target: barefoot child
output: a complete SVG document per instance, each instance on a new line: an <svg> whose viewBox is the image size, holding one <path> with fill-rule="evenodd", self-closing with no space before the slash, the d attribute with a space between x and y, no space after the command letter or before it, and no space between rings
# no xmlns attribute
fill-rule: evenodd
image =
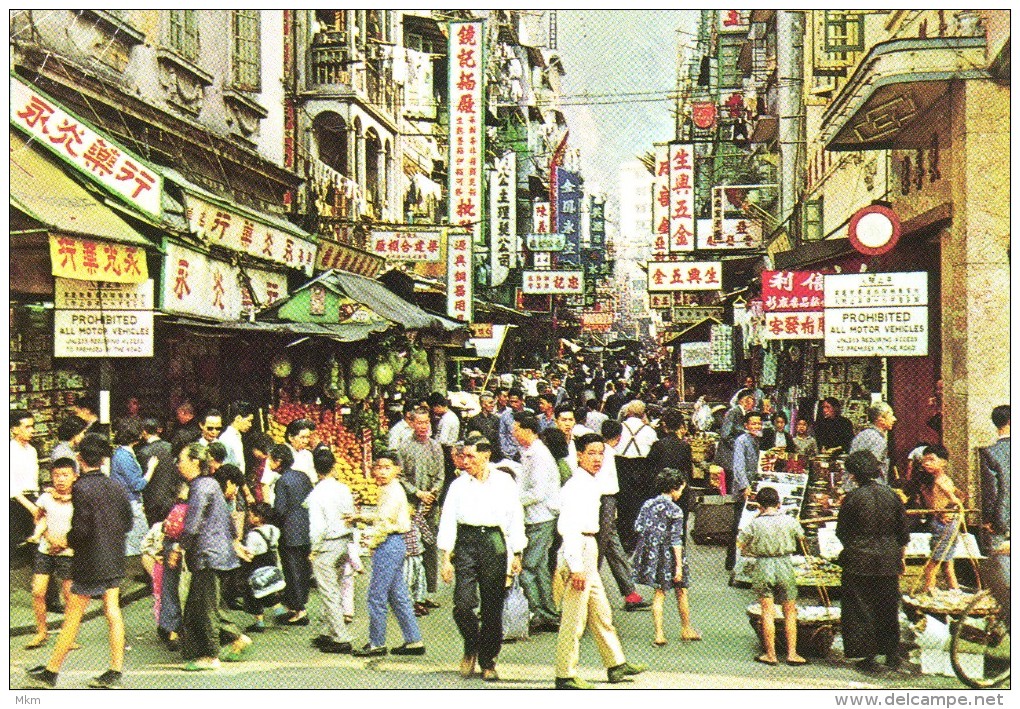
<svg viewBox="0 0 1020 709"><path fill-rule="evenodd" d="M780 512L780 499L777 491L770 487L762 487L755 496L761 510L739 534L737 542L743 556L750 558L753 565L752 586L760 599L762 631L766 653L757 657L755 661L770 665L778 665L775 647L775 607L774 596L778 597L784 615L787 646L787 664L802 665L808 662L796 652L797 630L797 612L796 608L797 588L791 556L797 552L799 539L804 537L803 529L795 518Z"/></svg>
<svg viewBox="0 0 1020 709"><path fill-rule="evenodd" d="M964 506L952 480L947 473L948 453L942 445L930 445L923 449L921 460L921 470L916 472L921 497L927 508L938 510L963 510ZM930 593L936 587L936 578L940 567L944 569L949 589L958 589L959 585L954 568L954 556L960 534L962 514L951 515L943 512L936 512L930 520L932 535L932 553L923 570L924 585L922 593Z"/></svg>
<svg viewBox="0 0 1020 709"><path fill-rule="evenodd" d="M72 513L71 488L76 477L75 462L68 458L61 458L54 462L51 469L52 487L40 495L36 503L36 527L30 541L39 545L35 555L32 583L32 603L38 631L24 648L33 649L44 646L47 641L47 623L46 594L50 578L55 572L62 580L62 593L66 604L71 587L70 570L70 560L73 553L67 546L66 535L70 528Z"/></svg>
<svg viewBox="0 0 1020 709"><path fill-rule="evenodd" d="M686 474L674 468L664 468L654 481L659 495L645 502L633 525L639 537L632 559L634 583L651 586L655 589L652 601L652 613L655 636L653 646L662 647L667 644L663 622L664 601L668 591L674 588L681 622L681 639L687 641L701 640L701 636L691 625L688 591L690 578L686 555L683 545L683 512L677 503L688 483Z"/></svg>

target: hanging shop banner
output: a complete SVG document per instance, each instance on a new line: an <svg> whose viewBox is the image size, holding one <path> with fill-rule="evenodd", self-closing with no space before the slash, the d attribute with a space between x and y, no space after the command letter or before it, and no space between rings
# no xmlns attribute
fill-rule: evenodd
<svg viewBox="0 0 1020 709"><path fill-rule="evenodd" d="M673 297L671 293L649 293L649 308L651 309L668 310L672 308L673 302Z"/></svg>
<svg viewBox="0 0 1020 709"><path fill-rule="evenodd" d="M441 234L440 230L424 231L376 231L372 232L370 239L373 254L390 260L432 262L438 262L442 260L441 247Z"/></svg>
<svg viewBox="0 0 1020 709"><path fill-rule="evenodd" d="M490 287L503 285L511 270L516 267L519 248L516 220L516 153L509 151L496 161L495 169L490 175L489 199L490 235L491 242L490 251L491 264Z"/></svg>
<svg viewBox="0 0 1020 709"><path fill-rule="evenodd" d="M790 311L807 311L818 312L824 310L823 291L823 273L818 271L763 271L761 275L762 289L761 293L765 311L769 312Z"/></svg>
<svg viewBox="0 0 1020 709"><path fill-rule="evenodd" d="M718 10L718 32L722 33L737 32L745 32L749 30L749 11L745 10Z"/></svg>
<svg viewBox="0 0 1020 709"><path fill-rule="evenodd" d="M832 308L928 306L928 274L924 272L895 272L887 273L834 274L824 276L824 308Z"/></svg>
<svg viewBox="0 0 1020 709"><path fill-rule="evenodd" d="M651 222L653 233L652 253L662 259L669 251L670 225L670 177L669 144L654 144L655 168L653 174L652 192L653 196Z"/></svg>
<svg viewBox="0 0 1020 709"><path fill-rule="evenodd" d="M825 313L817 311L765 312L765 327L761 334L763 340L808 339L823 339L825 332Z"/></svg>
<svg viewBox="0 0 1020 709"><path fill-rule="evenodd" d="M555 167L556 195L556 223L554 231L563 234L565 238L565 247L557 257L558 263L564 265L580 266L581 203L583 198L583 180L578 174L565 170L561 167Z"/></svg>
<svg viewBox="0 0 1020 709"><path fill-rule="evenodd" d="M450 104L448 133L450 137L449 182L449 213L451 222L469 228L473 241L480 241L482 214L482 200L484 168L485 57L484 52L484 21L449 22L449 52L450 63L448 93ZM456 298L457 302L465 309L455 317L462 320L465 313L470 314L471 299ZM452 306L455 299L450 294L448 305Z"/></svg>
<svg viewBox="0 0 1020 709"><path fill-rule="evenodd" d="M708 318L722 319L724 315L724 310L722 306L674 306L672 308L672 317L674 324L698 323Z"/></svg>
<svg viewBox="0 0 1020 709"><path fill-rule="evenodd" d="M581 323L583 329L604 332L611 330L614 320L614 313L610 311L608 312L581 312Z"/></svg>
<svg viewBox="0 0 1020 709"><path fill-rule="evenodd" d="M529 251L556 252L562 251L566 245L566 238L564 234L556 233L535 233L526 235L526 244Z"/></svg>
<svg viewBox="0 0 1020 709"><path fill-rule="evenodd" d="M533 216L532 229L534 234L548 234L551 232L550 219L550 202L535 202L533 205Z"/></svg>
<svg viewBox="0 0 1020 709"><path fill-rule="evenodd" d="M648 262L647 269L648 291L721 290L722 267L720 261L658 262Z"/></svg>
<svg viewBox="0 0 1020 709"><path fill-rule="evenodd" d="M310 241L208 201L185 192L186 214L190 230L208 243L292 268L305 270L309 275L316 259L316 244Z"/></svg>
<svg viewBox="0 0 1020 709"><path fill-rule="evenodd" d="M535 269L550 269L552 264L552 255L548 252L533 252L532 264Z"/></svg>
<svg viewBox="0 0 1020 709"><path fill-rule="evenodd" d="M708 242L715 244L725 243L723 232L723 223L725 214L724 207L724 188L721 186L713 186L711 190L711 210L710 229L707 233Z"/></svg>
<svg viewBox="0 0 1020 709"><path fill-rule="evenodd" d="M589 221L590 253L587 258L582 257L582 262L588 274L592 276L601 276L607 274L607 260L605 252L606 245L605 222L605 204L603 199L599 199L593 196L590 201L589 212Z"/></svg>
<svg viewBox="0 0 1020 709"><path fill-rule="evenodd" d="M669 144L669 249L671 253L692 252L695 247L695 221L693 213L693 195L694 173L693 144Z"/></svg>
<svg viewBox="0 0 1020 709"><path fill-rule="evenodd" d="M473 313L473 281L472 277L473 243L470 232L463 230L454 231L450 230L447 235L447 315L453 319L464 322L471 322Z"/></svg>
<svg viewBox="0 0 1020 709"><path fill-rule="evenodd" d="M549 294L553 295L576 294L583 294L584 286L584 277L582 271L524 271L522 275L522 291L526 294Z"/></svg>
<svg viewBox="0 0 1020 709"><path fill-rule="evenodd" d="M681 355L680 359L682 367L689 367L710 365L712 360L711 356L712 352L710 342L688 342L680 344Z"/></svg>
<svg viewBox="0 0 1020 709"><path fill-rule="evenodd" d="M691 103L691 115L692 121L696 128L703 130L708 130L715 127L718 115L717 107L715 103L710 101L702 101Z"/></svg>
<svg viewBox="0 0 1020 709"><path fill-rule="evenodd" d="M261 309L287 295L287 274L245 267L243 275L238 267L171 242L167 242L162 278L161 309L168 312L211 318L220 321L237 321L245 312L245 298L251 301L245 285L248 280Z"/></svg>
<svg viewBox="0 0 1020 709"><path fill-rule="evenodd" d="M54 357L153 357L153 310L107 310L54 310Z"/></svg>
<svg viewBox="0 0 1020 709"><path fill-rule="evenodd" d="M79 172L143 213L158 219L161 214L163 179L156 167L145 162L107 136L100 133L43 93L12 76L10 80L10 121Z"/></svg>
<svg viewBox="0 0 1020 709"><path fill-rule="evenodd" d="M928 290L928 274L924 272L899 272L828 275L824 276L825 330L825 353L827 357L848 356L927 356L929 335Z"/></svg>
<svg viewBox="0 0 1020 709"><path fill-rule="evenodd" d="M99 281L119 283L143 283L149 278L145 252L141 247L75 238L68 236L51 234L49 238L51 265L51 275L60 278L66 278L87 281Z"/></svg>
<svg viewBox="0 0 1020 709"><path fill-rule="evenodd" d="M699 249L731 250L761 249L763 244L763 231L761 219L725 218L715 219L715 214L722 214L722 209L718 212L713 212L713 219L706 219L698 220L698 236L697 241Z"/></svg>
<svg viewBox="0 0 1020 709"><path fill-rule="evenodd" d="M734 367L733 336L733 327L723 324L711 325L710 336L710 345L711 355L709 365L711 372L725 372L732 371Z"/></svg>
<svg viewBox="0 0 1020 709"><path fill-rule="evenodd" d="M154 283L152 278L140 283L129 284L59 278L55 278L54 307L58 309L91 310L152 310L155 304L154 295Z"/></svg>
<svg viewBox="0 0 1020 709"><path fill-rule="evenodd" d="M321 271L333 269L346 271L370 278L375 278L385 266L385 259L372 253L346 245L324 239L320 237L316 258L316 270ZM438 252L439 246L437 242L436 248Z"/></svg>

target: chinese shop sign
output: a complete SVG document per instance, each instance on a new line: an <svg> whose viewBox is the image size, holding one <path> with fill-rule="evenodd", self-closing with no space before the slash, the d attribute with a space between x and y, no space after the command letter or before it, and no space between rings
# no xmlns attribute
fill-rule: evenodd
<svg viewBox="0 0 1020 709"><path fill-rule="evenodd" d="M762 247L762 220L739 218L721 218L709 220L698 220L698 247L702 249L725 250L748 249L758 249Z"/></svg>
<svg viewBox="0 0 1020 709"><path fill-rule="evenodd" d="M673 253L694 251L695 246L694 232L695 224L693 212L693 194L694 172L693 144L669 144L669 173L668 177L669 191L669 251Z"/></svg>
<svg viewBox="0 0 1020 709"><path fill-rule="evenodd" d="M749 28L749 15L750 11L744 10L717 10L718 18L718 32L722 33L737 32L746 32Z"/></svg>
<svg viewBox="0 0 1020 709"><path fill-rule="evenodd" d="M583 180L575 173L567 171L560 167L554 167L555 174L554 179L556 186L556 232L565 235L565 247L557 258L559 263L564 265L579 266L580 260L581 202L583 198Z"/></svg>
<svg viewBox="0 0 1020 709"><path fill-rule="evenodd" d="M721 290L722 267L720 261L690 261L688 262L649 262L647 268L648 291Z"/></svg>
<svg viewBox="0 0 1020 709"><path fill-rule="evenodd" d="M765 312L765 327L762 333L762 338L768 340L793 339L822 339L824 335L825 314L821 312L802 312L791 311L787 312Z"/></svg>
<svg viewBox="0 0 1020 709"><path fill-rule="evenodd" d="M56 278L54 300L54 357L150 357L153 353L153 281L149 279L140 283L117 283Z"/></svg>
<svg viewBox="0 0 1020 709"><path fill-rule="evenodd" d="M761 293L765 312L792 311L804 311L819 312L823 310L823 273L815 271L763 271L761 277L762 289Z"/></svg>
<svg viewBox="0 0 1020 709"><path fill-rule="evenodd" d="M685 342L680 344L680 350L681 354L680 358L681 366L686 367L704 366L711 364L712 360L711 342Z"/></svg>
<svg viewBox="0 0 1020 709"><path fill-rule="evenodd" d="M673 296L669 293L649 293L649 309L671 309L673 304Z"/></svg>
<svg viewBox="0 0 1020 709"><path fill-rule="evenodd" d="M447 315L453 319L464 322L470 322L473 314L473 287L472 272L473 252L471 234L464 230L449 231L447 235Z"/></svg>
<svg viewBox="0 0 1020 709"><path fill-rule="evenodd" d="M10 83L10 122L87 177L140 211L158 219L161 213L162 177L155 167L138 158L119 144L96 130L41 92L11 76Z"/></svg>
<svg viewBox="0 0 1020 709"><path fill-rule="evenodd" d="M51 234L49 240L50 244L51 274L56 277L90 281L100 281L122 283L141 283L149 279L145 251L140 247L61 236Z"/></svg>
<svg viewBox="0 0 1020 709"><path fill-rule="evenodd" d="M373 231L370 241L374 255L394 260L432 262L441 261L441 231Z"/></svg>
<svg viewBox="0 0 1020 709"><path fill-rule="evenodd" d="M552 252L562 251L566 244L566 239L565 235L557 233L536 233L526 235L526 244L529 251Z"/></svg>
<svg viewBox="0 0 1020 709"><path fill-rule="evenodd" d="M532 231L536 234L546 234L550 233L550 202L535 202L533 205L533 216Z"/></svg>
<svg viewBox="0 0 1020 709"><path fill-rule="evenodd" d="M88 281L60 278L55 278L54 307L58 309L91 310L152 310L154 306L154 287L152 278L140 283L127 284L98 281Z"/></svg>
<svg viewBox="0 0 1020 709"><path fill-rule="evenodd" d="M449 213L451 222L469 228L475 240L479 237L482 215L482 182L484 163L483 137L484 133L484 105L485 61L483 41L484 35L484 23L479 21L449 23L449 99L450 103L449 128L450 143L449 178ZM458 298L459 303L470 312L470 297L466 302Z"/></svg>
<svg viewBox="0 0 1020 709"><path fill-rule="evenodd" d="M342 244L320 238L316 259L316 270L342 270L371 278L375 278L385 266L385 259L371 253Z"/></svg>
<svg viewBox="0 0 1020 709"><path fill-rule="evenodd" d="M581 319L582 329L605 332L611 330L614 320L614 312L581 312Z"/></svg>
<svg viewBox="0 0 1020 709"><path fill-rule="evenodd" d="M652 252L656 258L664 258L669 250L670 222L670 179L669 145L657 143L654 147L655 165L652 187L653 192L652 211L652 221L653 239Z"/></svg>
<svg viewBox="0 0 1020 709"><path fill-rule="evenodd" d="M309 274L315 262L316 244L226 208L221 207L185 192L186 215L190 230L208 243L296 269L303 269Z"/></svg>
<svg viewBox="0 0 1020 709"><path fill-rule="evenodd" d="M497 286L504 283L511 269L516 267L519 247L517 234L516 213L516 153L508 152L501 159L496 160L495 169L490 175L490 259L491 271L490 286Z"/></svg>
<svg viewBox="0 0 1020 709"><path fill-rule="evenodd" d="M583 294L584 284L583 271L524 271L522 277L522 291L526 294L549 294L553 295L574 294Z"/></svg>
<svg viewBox="0 0 1020 709"><path fill-rule="evenodd" d="M928 274L923 272L827 275L824 279L825 329L825 353L827 357L854 356L926 356L928 352Z"/></svg>

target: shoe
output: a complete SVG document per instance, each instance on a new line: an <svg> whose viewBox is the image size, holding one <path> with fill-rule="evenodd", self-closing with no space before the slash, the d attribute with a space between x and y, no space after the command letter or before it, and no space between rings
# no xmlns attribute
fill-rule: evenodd
<svg viewBox="0 0 1020 709"><path fill-rule="evenodd" d="M353 650L352 644L348 642L337 642L329 638L315 646L321 651L320 652L332 654L352 654Z"/></svg>
<svg viewBox="0 0 1020 709"><path fill-rule="evenodd" d="M625 602L624 609L625 611L630 612L651 608L651 602L647 600L643 599L636 602Z"/></svg>
<svg viewBox="0 0 1020 709"><path fill-rule="evenodd" d="M804 659L805 658L800 658L795 660L787 659L785 664L792 666L801 666L809 664L808 660Z"/></svg>
<svg viewBox="0 0 1020 709"><path fill-rule="evenodd" d="M544 632L549 632L558 633L559 629L559 621L553 621L545 620L533 622L529 629L530 634L536 634Z"/></svg>
<svg viewBox="0 0 1020 709"><path fill-rule="evenodd" d="M311 645L314 647L319 648L325 644L333 641L331 637L323 635L319 635L311 640Z"/></svg>
<svg viewBox="0 0 1020 709"><path fill-rule="evenodd" d="M200 658L186 663L183 668L186 671L210 671L220 669L221 665L220 660L216 658Z"/></svg>
<svg viewBox="0 0 1020 709"><path fill-rule="evenodd" d="M264 633L266 627L264 621L256 621L245 628L245 633Z"/></svg>
<svg viewBox="0 0 1020 709"><path fill-rule="evenodd" d="M572 677L570 678L556 678L555 683L555 689L593 689L594 685L578 677Z"/></svg>
<svg viewBox="0 0 1020 709"><path fill-rule="evenodd" d="M441 607L439 603L431 599L427 599L421 603L427 608L432 609L437 609Z"/></svg>
<svg viewBox="0 0 1020 709"><path fill-rule="evenodd" d="M388 650L385 646L373 647L367 643L361 648L353 649L351 654L356 657L381 657L387 654Z"/></svg>
<svg viewBox="0 0 1020 709"><path fill-rule="evenodd" d="M41 635L35 635L29 643L24 646L25 650L37 649L46 645L48 641L48 636L46 633Z"/></svg>
<svg viewBox="0 0 1020 709"><path fill-rule="evenodd" d="M468 678L472 676L475 670L477 656L473 655L464 655L460 664L460 675L464 678Z"/></svg>
<svg viewBox="0 0 1020 709"><path fill-rule="evenodd" d="M308 626L310 623L308 616L304 616L296 619L290 619L286 621L285 625L290 626Z"/></svg>
<svg viewBox="0 0 1020 709"><path fill-rule="evenodd" d="M91 680L88 685L91 688L118 689L123 688L122 679L122 672L111 670L107 671Z"/></svg>
<svg viewBox="0 0 1020 709"><path fill-rule="evenodd" d="M419 617L427 616L429 613L429 609L422 603L414 604L414 616Z"/></svg>
<svg viewBox="0 0 1020 709"><path fill-rule="evenodd" d="M425 646L423 645L410 646L406 643L389 651L391 655L406 656L422 656L426 654Z"/></svg>
<svg viewBox="0 0 1020 709"><path fill-rule="evenodd" d="M668 640L653 640L652 645L655 647L664 647L668 644Z"/></svg>
<svg viewBox="0 0 1020 709"><path fill-rule="evenodd" d="M496 668L489 668L487 669L482 669L481 676L482 674L482 680L486 682L496 682L500 681L500 679L495 669Z"/></svg>
<svg viewBox="0 0 1020 709"><path fill-rule="evenodd" d="M608 681L612 684L633 681L628 678L637 675L648 669L643 665L626 662L622 664L607 669L607 673Z"/></svg>
<svg viewBox="0 0 1020 709"><path fill-rule="evenodd" d="M28 678L30 688L55 688L57 680L57 673L51 672L44 666L36 666L26 671Z"/></svg>
<svg viewBox="0 0 1020 709"><path fill-rule="evenodd" d="M253 645L253 641L245 635L241 635L232 642L220 655L220 659L225 662L239 662L245 659L246 656Z"/></svg>
<svg viewBox="0 0 1020 709"><path fill-rule="evenodd" d="M293 614L291 610L285 607L280 607L275 610L273 614L275 618L276 618L282 621L286 620L281 617Z"/></svg>
<svg viewBox="0 0 1020 709"><path fill-rule="evenodd" d="M854 663L854 668L861 672L868 674L881 674L884 670L880 664L876 662L874 656L865 658Z"/></svg>
<svg viewBox="0 0 1020 709"><path fill-rule="evenodd" d="M352 623L355 619L355 615L345 615L344 618L345 623L348 624Z"/></svg>

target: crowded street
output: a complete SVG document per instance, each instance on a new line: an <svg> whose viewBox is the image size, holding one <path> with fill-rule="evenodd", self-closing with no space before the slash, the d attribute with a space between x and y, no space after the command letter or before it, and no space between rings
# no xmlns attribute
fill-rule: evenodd
<svg viewBox="0 0 1020 709"><path fill-rule="evenodd" d="M35 692L54 689L189 690L779 690L762 701L779 706L933 703L950 691L958 704L998 704L1011 685L1010 64L1009 10L21 10L10 11L10 688L17 703L41 703Z"/></svg>

